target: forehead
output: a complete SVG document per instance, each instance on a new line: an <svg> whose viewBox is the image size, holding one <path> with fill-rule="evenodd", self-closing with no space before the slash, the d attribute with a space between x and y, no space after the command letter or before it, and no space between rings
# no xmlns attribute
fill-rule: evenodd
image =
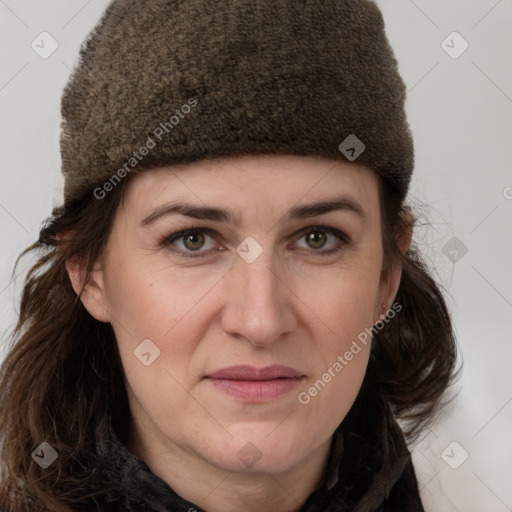
<svg viewBox="0 0 512 512"><path fill-rule="evenodd" d="M281 212L299 204L322 200L342 194L357 201L370 213L379 208L379 178L374 172L365 167L342 161L329 160L318 157L305 157L286 155L252 155L241 157L225 157L146 170L134 176L128 185L123 202L138 214L169 200L178 199L196 204L221 206L238 210L242 216L250 205L262 210Z"/></svg>

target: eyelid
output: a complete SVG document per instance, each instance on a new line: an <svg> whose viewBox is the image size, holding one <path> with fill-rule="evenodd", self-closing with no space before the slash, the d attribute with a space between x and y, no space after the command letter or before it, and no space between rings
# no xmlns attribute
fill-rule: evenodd
<svg viewBox="0 0 512 512"><path fill-rule="evenodd" d="M342 231L336 228L323 224L315 224L303 228L293 235L294 241L298 240L308 233L318 231L324 231L333 235L338 239L337 247L329 249L299 249L318 256L330 254L341 251L340 245L347 246L353 243L351 238ZM206 227L199 226L197 227L191 227L175 232L168 236L164 237L160 244L163 247L168 247L173 242L182 238L188 234L199 232L204 233L215 239L219 234L213 229ZM170 250L184 257L203 257L208 255L213 249L206 251L194 251Z"/></svg>

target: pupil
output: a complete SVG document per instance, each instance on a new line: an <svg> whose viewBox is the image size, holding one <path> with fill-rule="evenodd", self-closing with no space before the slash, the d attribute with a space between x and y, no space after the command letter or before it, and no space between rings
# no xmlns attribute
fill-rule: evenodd
<svg viewBox="0 0 512 512"><path fill-rule="evenodd" d="M309 233L309 241L314 243L313 244L313 245L318 243L318 240L315 241L315 237L318 235L320 235L320 243L315 247L322 247L324 244L322 239L325 238L325 235L320 232L316 231L317 232L313 232Z"/></svg>
<svg viewBox="0 0 512 512"><path fill-rule="evenodd" d="M187 242L190 241L192 241L192 245L194 245L194 238L197 240L198 237L201 242L202 235L198 234L199 233L195 233L193 234L189 234L186 238L185 244L188 248ZM199 242L199 246L193 247L188 247L192 249L196 249L200 248L202 244L200 243Z"/></svg>

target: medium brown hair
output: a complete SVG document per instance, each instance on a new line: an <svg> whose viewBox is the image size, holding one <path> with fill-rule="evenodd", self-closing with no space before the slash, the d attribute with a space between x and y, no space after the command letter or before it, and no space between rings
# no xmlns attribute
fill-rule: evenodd
<svg viewBox="0 0 512 512"><path fill-rule="evenodd" d="M110 493L118 489L118 484L108 481L102 472L103 462L95 452L97 428L111 419L114 430L124 432L130 415L123 369L114 333L110 324L99 322L90 315L72 288L65 264L70 257L79 256L88 273L104 248L112 227L114 216L123 198L123 193L132 173L102 200L94 199L92 191L75 204L56 208L41 230L39 240L23 251L16 261L15 270L22 256L35 252L39 257L25 277L18 321L11 336L9 350L0 370L0 510L11 512L50 510L57 512L76 512L80 510L108 510L107 504ZM373 336L370 366L364 379L375 381L391 405L396 417L406 421L406 437L412 441L434 418L442 403L443 394L455 377L456 344L449 313L441 290L427 269L414 242L403 256L397 245L397 236L407 226L403 212L409 208L401 203L399 192L379 177L383 254L383 270L392 265L402 265L402 277L395 301L403 307L396 317ZM45 470L31 458L31 453L43 441L48 442L58 453L58 459ZM59 244L56 234L71 230L75 234L66 245Z"/></svg>

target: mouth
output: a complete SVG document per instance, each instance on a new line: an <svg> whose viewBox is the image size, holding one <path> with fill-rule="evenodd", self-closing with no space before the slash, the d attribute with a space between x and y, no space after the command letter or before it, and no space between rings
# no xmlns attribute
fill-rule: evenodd
<svg viewBox="0 0 512 512"><path fill-rule="evenodd" d="M224 368L207 375L205 379L217 390L246 402L260 403L269 401L289 392L297 386L305 376L303 373L289 367L277 365L262 368L258 368L247 365Z"/></svg>

